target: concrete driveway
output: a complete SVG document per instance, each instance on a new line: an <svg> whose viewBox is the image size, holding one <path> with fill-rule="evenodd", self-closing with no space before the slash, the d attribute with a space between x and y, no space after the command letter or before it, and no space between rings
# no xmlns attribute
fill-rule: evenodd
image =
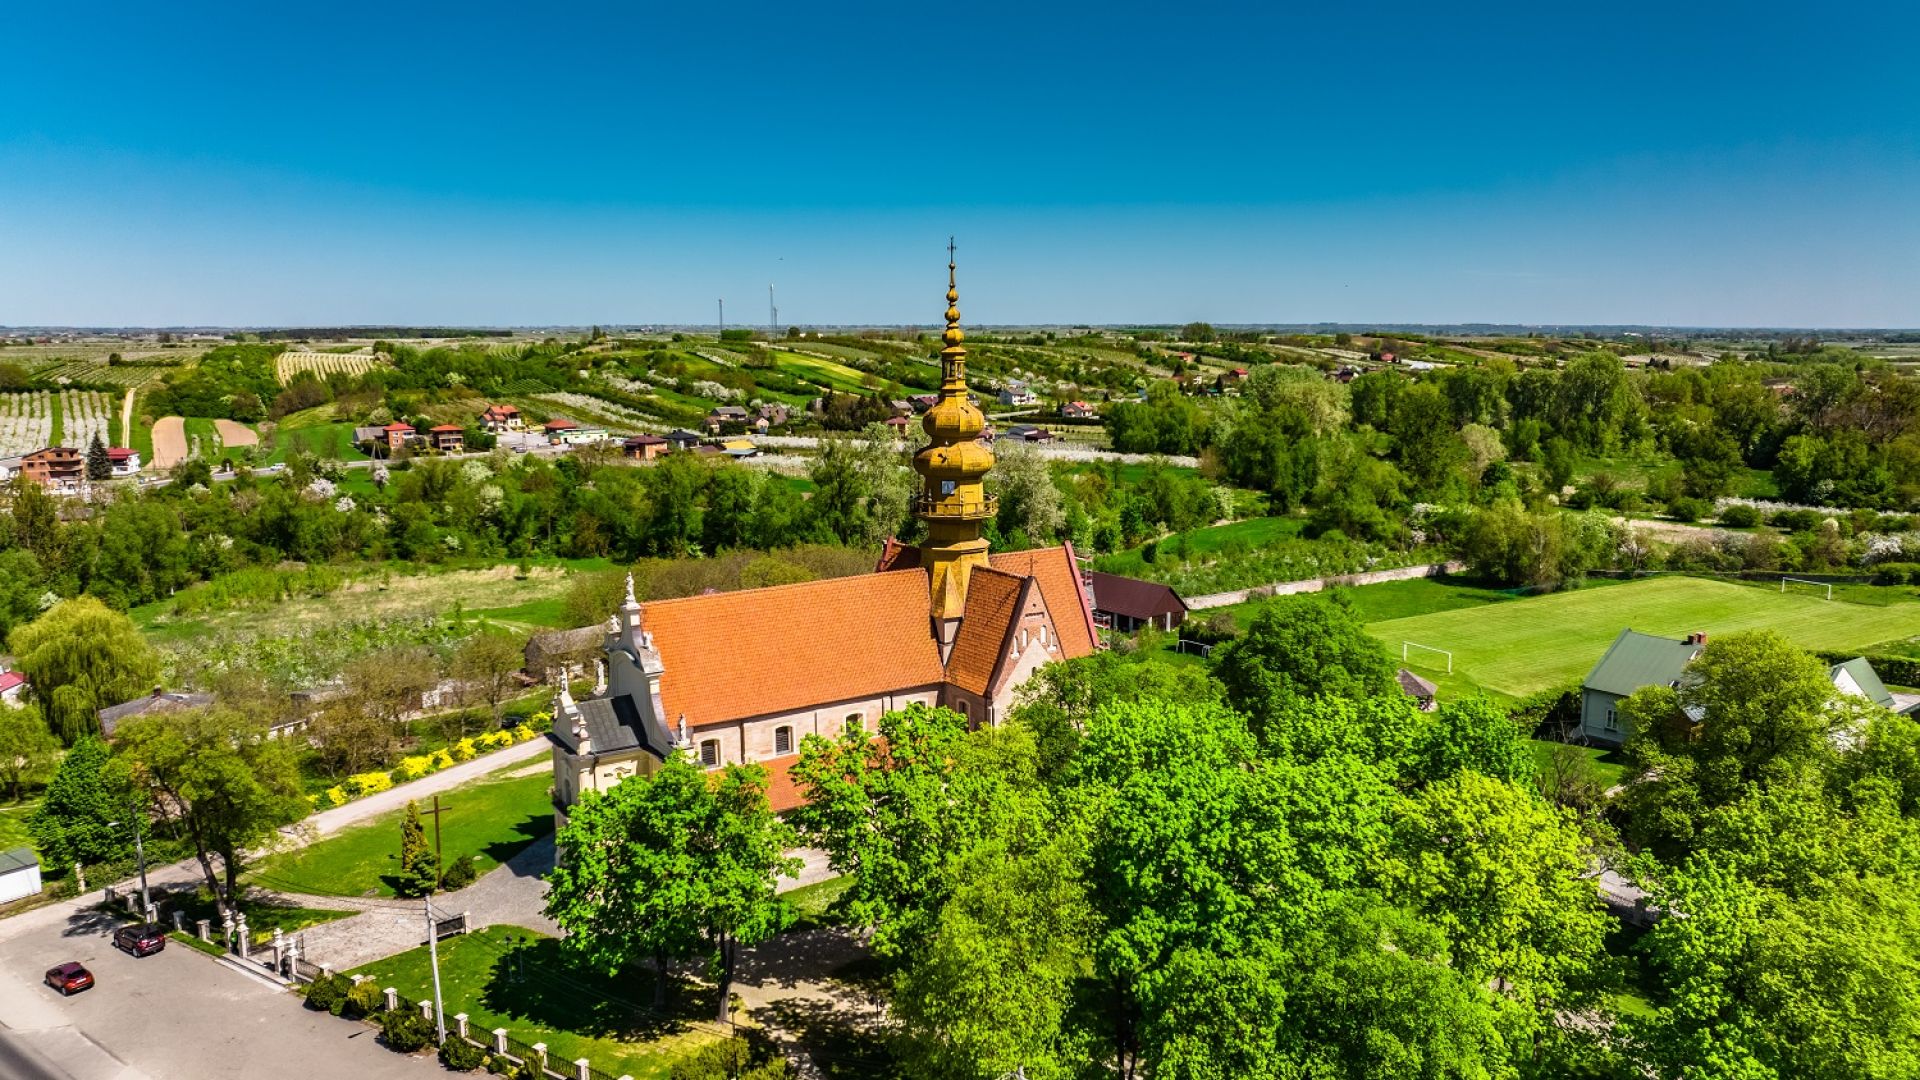
<svg viewBox="0 0 1920 1080"><path fill-rule="evenodd" d="M112 921L94 912L70 912L65 920L43 920L0 943L0 1076L25 1080L256 1080L268 1077L298 1077L304 1080L418 1080L445 1072L432 1057L405 1058L377 1043L373 1028L307 1010L296 997L174 942L158 955L136 959L111 947ZM45 969L68 960L79 960L95 974L97 987L66 999L41 982Z"/></svg>

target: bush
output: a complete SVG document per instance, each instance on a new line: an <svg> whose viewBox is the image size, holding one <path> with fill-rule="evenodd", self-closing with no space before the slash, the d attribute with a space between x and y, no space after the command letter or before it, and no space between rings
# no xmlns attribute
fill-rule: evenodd
<svg viewBox="0 0 1920 1080"><path fill-rule="evenodd" d="M471 885L478 878L473 856L464 856L454 860L442 875L441 888L447 891L454 891Z"/></svg>
<svg viewBox="0 0 1920 1080"><path fill-rule="evenodd" d="M453 1033L441 1047L440 1059L448 1069L460 1072L470 1072L487 1064L489 1055L484 1049Z"/></svg>
<svg viewBox="0 0 1920 1080"><path fill-rule="evenodd" d="M375 1015L384 1007L384 991L374 980L368 979L355 985L348 991L343 1009L340 1014L353 1018L362 1018Z"/></svg>
<svg viewBox="0 0 1920 1080"><path fill-rule="evenodd" d="M487 1070L490 1074L498 1076L509 1076L513 1074L516 1068L512 1061L503 1055L493 1054L488 1057L486 1065Z"/></svg>
<svg viewBox="0 0 1920 1080"><path fill-rule="evenodd" d="M389 789L393 784L388 772L373 772L350 776L346 782L357 798Z"/></svg>
<svg viewBox="0 0 1920 1080"><path fill-rule="evenodd" d="M1758 525L1761 519L1759 511L1750 505L1740 504L1731 504L1719 512L1719 523L1730 528L1748 528Z"/></svg>
<svg viewBox="0 0 1920 1080"><path fill-rule="evenodd" d="M1874 568L1873 583L1877 585L1901 585L1920 584L1920 563L1889 562L1880 564Z"/></svg>
<svg viewBox="0 0 1920 1080"><path fill-rule="evenodd" d="M433 1025L415 1009L404 1008L381 1014L379 1023L383 1038L391 1049L404 1054L416 1053L432 1044L435 1033Z"/></svg>
<svg viewBox="0 0 1920 1080"><path fill-rule="evenodd" d="M346 1002L351 983L345 976L334 975L317 979L308 985L305 992L305 999L308 1006L316 1010L325 1011L338 1016Z"/></svg>
<svg viewBox="0 0 1920 1080"><path fill-rule="evenodd" d="M1771 519L1771 524L1791 532L1811 531L1823 520L1822 515L1812 510L1786 510L1775 513Z"/></svg>
<svg viewBox="0 0 1920 1080"><path fill-rule="evenodd" d="M1668 502L1668 513L1674 520L1682 522L1693 522L1699 520L1710 512L1709 505L1700 499L1682 496Z"/></svg>

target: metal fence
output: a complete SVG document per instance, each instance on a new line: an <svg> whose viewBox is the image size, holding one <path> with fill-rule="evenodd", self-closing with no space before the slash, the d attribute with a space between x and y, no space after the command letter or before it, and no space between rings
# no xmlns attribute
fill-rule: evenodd
<svg viewBox="0 0 1920 1080"><path fill-rule="evenodd" d="M445 919L436 920L434 926L437 940L444 940L449 937L467 933L469 929L468 913L464 912Z"/></svg>

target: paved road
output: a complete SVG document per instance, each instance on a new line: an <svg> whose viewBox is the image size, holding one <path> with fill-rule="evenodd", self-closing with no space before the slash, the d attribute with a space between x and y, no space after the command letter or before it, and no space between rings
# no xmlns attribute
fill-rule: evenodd
<svg viewBox="0 0 1920 1080"><path fill-rule="evenodd" d="M18 930L0 946L0 1076L21 1080L255 1080L284 1077L305 1080L420 1080L444 1072L431 1057L404 1058L377 1044L372 1028L309 1011L291 995L175 943L158 955L136 960L110 946L111 923L93 912L72 912L68 918ZM76 958L96 973L97 987L66 999L40 982L45 968Z"/></svg>

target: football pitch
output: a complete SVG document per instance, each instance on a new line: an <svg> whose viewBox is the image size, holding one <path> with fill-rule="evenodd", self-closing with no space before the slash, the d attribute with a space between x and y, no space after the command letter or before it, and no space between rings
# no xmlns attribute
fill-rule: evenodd
<svg viewBox="0 0 1920 1080"><path fill-rule="evenodd" d="M1453 675L1445 674L1445 657L1420 649L1411 650L1406 666L1455 696L1477 688L1514 697L1580 681L1623 627L1676 639L1696 630L1712 635L1751 629L1774 629L1805 649L1859 652L1878 643L1920 635L1920 601L1873 606L1704 579L1674 576L1376 622L1367 626L1398 663L1405 641L1453 652Z"/></svg>

